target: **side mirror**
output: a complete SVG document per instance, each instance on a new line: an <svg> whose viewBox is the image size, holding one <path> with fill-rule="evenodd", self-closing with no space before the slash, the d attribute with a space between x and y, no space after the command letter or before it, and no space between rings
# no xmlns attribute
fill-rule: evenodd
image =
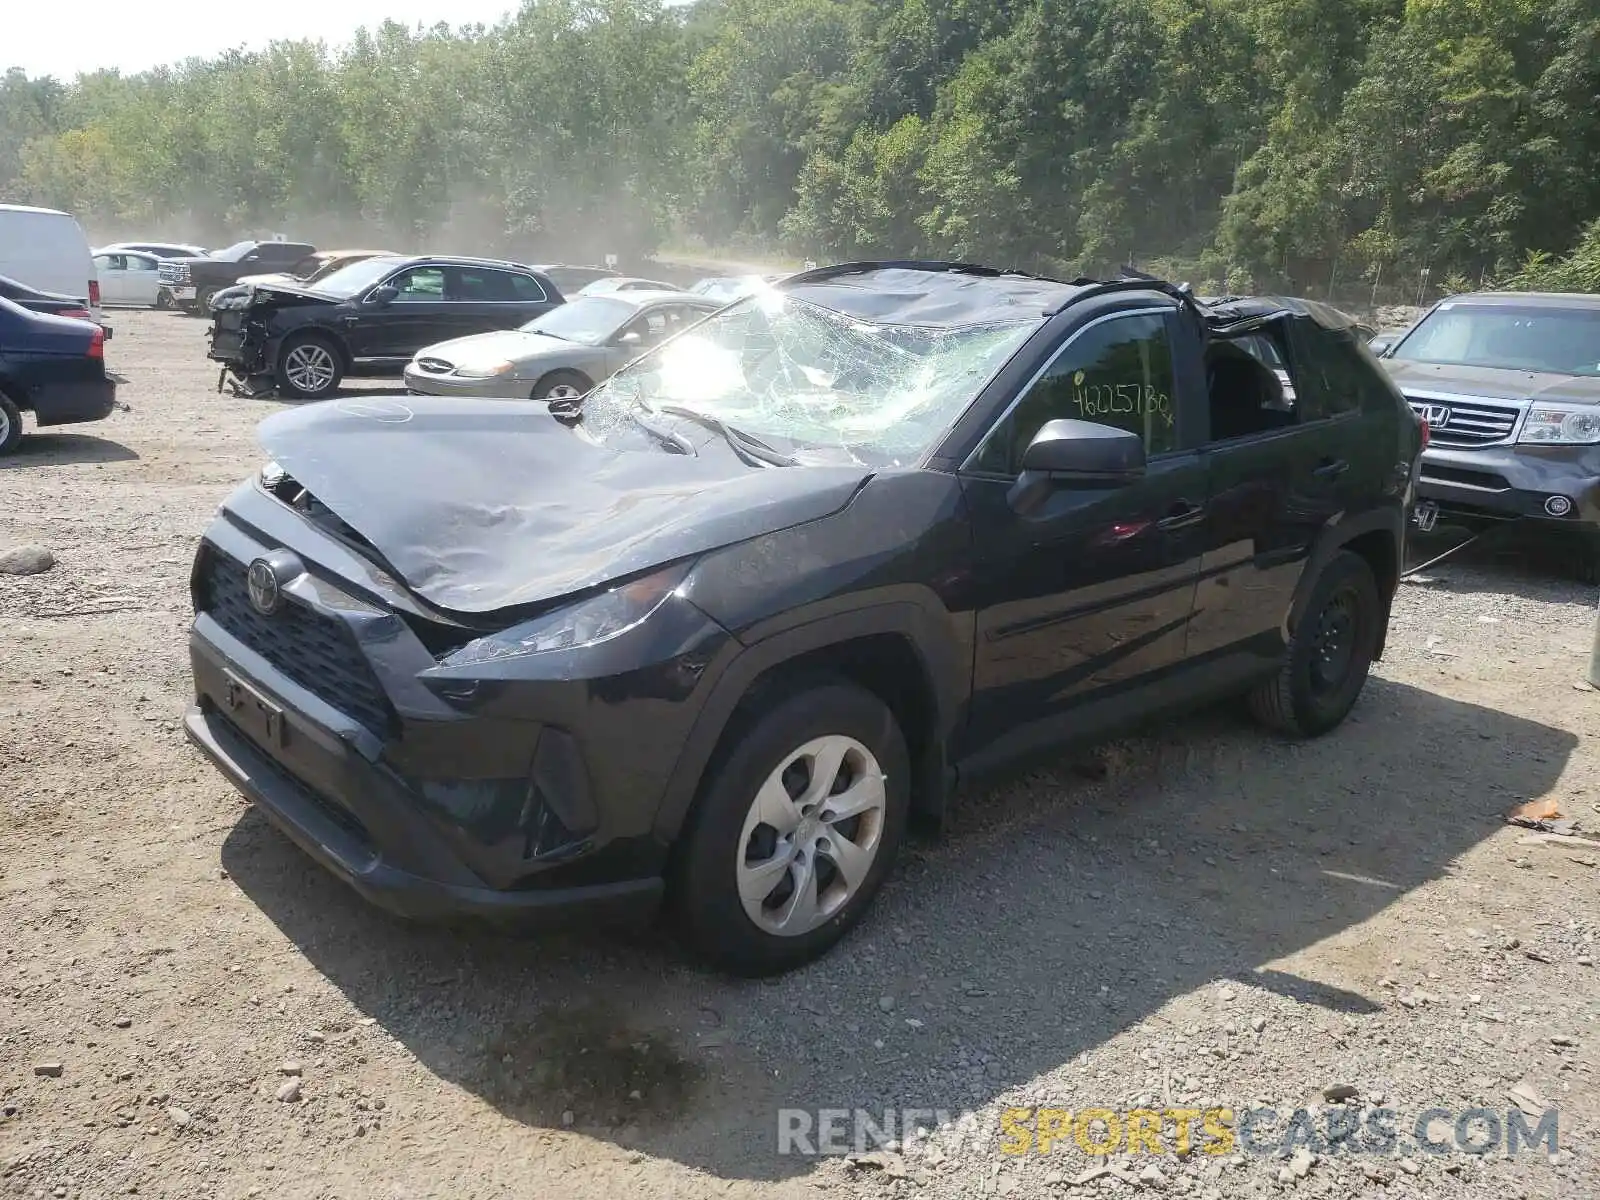
<svg viewBox="0 0 1600 1200"><path fill-rule="evenodd" d="M636 345L642 342L643 337L640 331L631 329L624 332L618 336L617 341L619 345L629 346Z"/></svg>
<svg viewBox="0 0 1600 1200"><path fill-rule="evenodd" d="M384 306L393 302L399 294L398 288L390 285L385 285L376 288L367 294L366 303L377 306Z"/></svg>
<svg viewBox="0 0 1600 1200"><path fill-rule="evenodd" d="M1069 419L1056 419L1043 425L1022 455L1023 474L1042 475L1062 483L1099 487L1118 487L1141 478L1146 470L1146 455L1141 437L1136 433L1108 425Z"/></svg>
<svg viewBox="0 0 1600 1200"><path fill-rule="evenodd" d="M1370 339L1367 344L1370 351L1377 357L1383 357L1394 345L1398 339L1395 335L1385 335L1381 334Z"/></svg>

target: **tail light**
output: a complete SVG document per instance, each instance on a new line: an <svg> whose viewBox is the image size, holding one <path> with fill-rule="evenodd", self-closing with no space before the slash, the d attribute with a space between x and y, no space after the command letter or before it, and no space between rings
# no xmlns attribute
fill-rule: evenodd
<svg viewBox="0 0 1600 1200"><path fill-rule="evenodd" d="M95 326L87 351L87 357L95 359L104 359L104 353L105 334L103 328Z"/></svg>
<svg viewBox="0 0 1600 1200"><path fill-rule="evenodd" d="M60 311L57 315L66 318L82 320L92 320L92 315L90 311L86 309L68 309Z"/></svg>
<svg viewBox="0 0 1600 1200"><path fill-rule="evenodd" d="M98 307L101 302L101 291L98 279L91 279L88 283L88 297L91 308Z"/></svg>

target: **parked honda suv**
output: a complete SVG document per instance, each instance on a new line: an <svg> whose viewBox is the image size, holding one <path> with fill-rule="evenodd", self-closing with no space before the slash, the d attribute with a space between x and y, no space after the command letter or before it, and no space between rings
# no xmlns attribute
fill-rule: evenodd
<svg viewBox="0 0 1600 1200"><path fill-rule="evenodd" d="M1566 559L1576 575L1588 582L1600 581L1600 296L1573 294L1481 293L1453 297L1436 304L1410 331L1379 343L1384 365L1431 431L1418 486L1421 519L1428 525L1441 513L1480 528L1515 519L1571 536L1572 552Z"/></svg>
<svg viewBox="0 0 1600 1200"><path fill-rule="evenodd" d="M408 916L474 915L523 924L646 920L665 903L693 948L734 973L781 972L821 954L862 916L891 868L912 814L936 820L954 787L1074 739L1096 738L1157 711L1239 693L1269 726L1298 737L1325 733L1346 717L1383 646L1423 430L1342 315L1312 302L1270 299L1200 303L1182 289L1146 280L1067 283L962 264L857 263L802 273L735 303L645 353L584 397L558 401L351 397L277 414L260 428L270 463L226 501L194 560L190 736L234 784L311 856L378 905Z"/></svg>

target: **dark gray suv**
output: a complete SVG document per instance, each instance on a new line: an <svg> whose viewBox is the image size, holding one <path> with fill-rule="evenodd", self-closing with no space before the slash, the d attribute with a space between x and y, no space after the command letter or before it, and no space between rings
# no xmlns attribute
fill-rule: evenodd
<svg viewBox="0 0 1600 1200"><path fill-rule="evenodd" d="M1581 579L1600 579L1600 295L1536 293L1478 293L1448 298L1435 305L1416 325L1396 338L1375 338L1373 347L1416 413L1429 423L1430 437L1418 489L1422 523L1441 511L1476 525L1519 518L1573 533L1581 541L1571 561Z"/></svg>

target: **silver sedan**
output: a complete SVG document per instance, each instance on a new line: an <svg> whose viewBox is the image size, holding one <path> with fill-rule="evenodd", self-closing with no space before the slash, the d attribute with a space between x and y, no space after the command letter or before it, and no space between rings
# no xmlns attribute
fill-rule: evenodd
<svg viewBox="0 0 1600 1200"><path fill-rule="evenodd" d="M552 400L579 397L646 350L723 306L716 300L679 291L629 291L597 296L578 296L517 329L485 333L434 344L418 351L404 371L405 385L410 392L432 395Z"/></svg>

